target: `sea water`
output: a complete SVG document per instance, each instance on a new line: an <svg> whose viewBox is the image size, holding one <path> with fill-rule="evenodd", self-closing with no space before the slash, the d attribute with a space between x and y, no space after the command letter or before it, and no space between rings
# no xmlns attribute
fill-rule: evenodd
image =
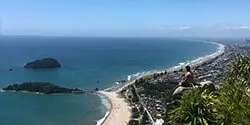
<svg viewBox="0 0 250 125"><path fill-rule="evenodd" d="M217 45L195 40L187 40L164 38L114 38L68 37L17 36L0 36L0 89L10 84L31 81L51 82L61 86L73 88L90 89L99 88L104 89L115 85L116 81L126 79L134 75L135 76L141 72L145 72L153 70L157 70L166 69L200 57L213 53L219 49ZM107 111L99 96L92 94L73 95L69 94L60 94L50 95L22 93L0 92L0 125L89 125L94 125L99 119L103 118ZM52 57L57 59L62 65L62 69L52 70L25 70L23 67L27 62L44 57ZM13 72L8 70L13 68Z"/></svg>

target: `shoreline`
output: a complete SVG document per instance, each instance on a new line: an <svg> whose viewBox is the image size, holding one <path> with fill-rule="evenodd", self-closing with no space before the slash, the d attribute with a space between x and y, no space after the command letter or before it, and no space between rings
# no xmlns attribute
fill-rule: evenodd
<svg viewBox="0 0 250 125"><path fill-rule="evenodd" d="M131 115L132 114L130 110L131 108L128 103L125 102L125 98L119 97L118 98L119 94L117 92L113 92L101 91L98 93L100 94L107 97L107 100L109 100L111 109L106 112L105 116L101 119L97 121L97 125L127 125L129 123Z"/></svg>
<svg viewBox="0 0 250 125"><path fill-rule="evenodd" d="M97 94L101 99L103 105L105 105L106 110L107 110L103 118L102 118L97 121L95 122L97 122L96 125L102 125L102 124L106 119L109 115L111 111L112 107L112 104L109 98L103 94L99 92Z"/></svg>
<svg viewBox="0 0 250 125"><path fill-rule="evenodd" d="M129 75L130 77L126 82L118 84L106 89L99 92L97 93L107 97L106 98L109 102L111 106L108 110L105 115L102 119L98 120L98 125L117 125L117 124L121 125L129 122L131 114L131 110L127 110L131 108L130 106L129 108L127 103L126 103L124 98L120 98L117 96L119 96L118 92L119 92L126 87L132 84L138 79L152 75L156 73L162 73L166 71L169 72L173 72L179 70L184 66L186 65L190 65L191 67L195 67L201 65L214 59L217 58L223 54L225 50L225 45L222 44L217 42L209 41L201 41L203 42L217 45L218 46L218 50L214 53L203 56L190 61L184 62L179 63L179 65L168 68L165 70L154 70L147 72L140 73L136 73L135 78L131 78L132 75Z"/></svg>

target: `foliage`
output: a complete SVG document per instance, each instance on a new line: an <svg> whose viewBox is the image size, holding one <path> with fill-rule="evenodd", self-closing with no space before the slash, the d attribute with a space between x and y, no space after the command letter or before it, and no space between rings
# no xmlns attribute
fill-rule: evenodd
<svg viewBox="0 0 250 125"><path fill-rule="evenodd" d="M143 125L142 122L142 114L138 119L139 125Z"/></svg>
<svg viewBox="0 0 250 125"><path fill-rule="evenodd" d="M208 91L203 91L203 90L199 88L195 88L195 89L190 90L186 93L183 96L181 100L179 100L179 106L172 111L171 114L170 119L172 120L168 123L173 124L189 124L196 125L213 124L216 122L215 112L212 110L214 105L212 100L215 98L215 94L214 96L213 93L209 93Z"/></svg>
<svg viewBox="0 0 250 125"><path fill-rule="evenodd" d="M148 115L146 111L144 111L142 115L142 117L141 124L144 125L148 124L149 119Z"/></svg>
<svg viewBox="0 0 250 125"><path fill-rule="evenodd" d="M229 124L238 125L240 124L245 125L250 124L250 59L249 55L244 57L240 56L237 60L233 62L227 75L225 78L224 83L221 85L220 94L219 100L217 108L218 112L218 119L220 119L219 123L224 124Z"/></svg>
<svg viewBox="0 0 250 125"><path fill-rule="evenodd" d="M21 91L38 92L47 94L58 93L71 93L75 91L80 91L77 89L70 89L58 86L51 83L39 82L25 82L20 84L15 84L7 86L8 87L3 88L3 90L20 91Z"/></svg>
<svg viewBox="0 0 250 125"><path fill-rule="evenodd" d="M131 89L133 95L132 98L132 102L137 103L139 102L139 97L134 86L132 84Z"/></svg>
<svg viewBox="0 0 250 125"><path fill-rule="evenodd" d="M198 88L193 89L184 94L179 102L177 107L169 113L170 119L169 124L179 124L202 125L210 124L225 125L250 125L250 56L239 56L236 61L232 63L218 93L216 94L213 92L203 91L202 89Z"/></svg>
<svg viewBox="0 0 250 125"><path fill-rule="evenodd" d="M135 84L136 87L139 95L141 94L145 94L145 96L150 97L154 97L156 99L160 99L167 103L172 101L172 92L175 87L178 83L174 81L169 80L163 81L151 81L147 79L140 79L136 81Z"/></svg>
<svg viewBox="0 0 250 125"><path fill-rule="evenodd" d="M27 63L24 67L24 68L29 69L47 69L56 68L60 68L61 66L61 65L56 59L52 58L42 58L44 59L40 59Z"/></svg>

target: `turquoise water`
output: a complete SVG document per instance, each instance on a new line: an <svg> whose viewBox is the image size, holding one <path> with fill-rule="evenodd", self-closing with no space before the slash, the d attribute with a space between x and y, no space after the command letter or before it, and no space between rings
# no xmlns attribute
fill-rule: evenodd
<svg viewBox="0 0 250 125"><path fill-rule="evenodd" d="M30 37L0 37L0 87L4 87L9 84L27 81L44 81L52 82L65 87L75 87L84 89L103 88L111 87L115 81L122 79L126 79L129 74L157 69L165 69L177 65L181 62L194 59L198 57L213 53L217 50L217 46L213 44L191 41L174 39L156 38L92 38L70 37ZM89 125L94 124L99 119L103 117L106 112L100 98L96 95L69 95L65 94L55 95L38 95L4 92L0 92L0 125L12 125L16 124L21 125ZM48 70L28 71L23 69L23 65L27 62L42 57L53 57L59 60L62 64L62 69L58 70ZM8 71L11 67L14 71Z"/></svg>

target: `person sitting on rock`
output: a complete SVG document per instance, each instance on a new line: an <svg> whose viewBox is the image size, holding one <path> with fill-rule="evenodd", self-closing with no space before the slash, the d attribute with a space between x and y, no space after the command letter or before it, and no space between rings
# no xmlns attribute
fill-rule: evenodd
<svg viewBox="0 0 250 125"><path fill-rule="evenodd" d="M184 91L191 88L192 87L194 87L194 85L197 85L194 79L193 72L192 73L191 68L190 66L186 66L184 70L185 70L185 74L183 74L181 80L178 85L178 86L173 93L173 97L177 99L182 93Z"/></svg>
<svg viewBox="0 0 250 125"><path fill-rule="evenodd" d="M187 87L194 87L192 86L196 85L194 78L193 73L191 70L191 67L190 66L186 66L185 69L185 74L183 75L181 80L178 85L180 86Z"/></svg>

